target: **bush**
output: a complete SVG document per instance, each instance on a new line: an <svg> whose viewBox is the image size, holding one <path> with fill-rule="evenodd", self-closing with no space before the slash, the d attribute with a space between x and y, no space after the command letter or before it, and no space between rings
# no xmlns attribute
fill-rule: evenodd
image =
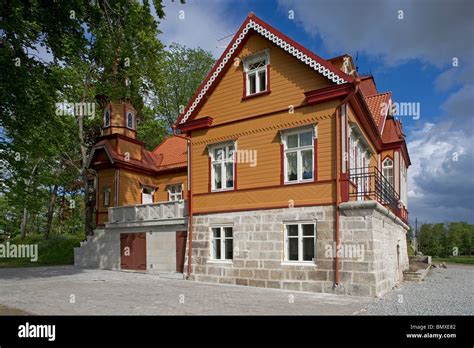
<svg viewBox="0 0 474 348"><path fill-rule="evenodd" d="M13 258L7 259L0 259L0 266L6 267L18 265L29 265L33 266L40 265L65 265L74 263L74 247L79 247L80 243L83 239L83 236L73 235L64 235L52 236L48 239L44 239L43 235L28 235L23 241L19 235L9 240L10 244L38 244L38 259L36 263L26 259Z"/></svg>

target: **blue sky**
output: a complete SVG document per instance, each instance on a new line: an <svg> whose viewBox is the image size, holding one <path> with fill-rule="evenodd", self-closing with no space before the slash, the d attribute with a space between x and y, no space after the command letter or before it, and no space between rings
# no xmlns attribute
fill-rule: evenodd
<svg viewBox="0 0 474 348"><path fill-rule="evenodd" d="M379 92L392 91L394 101L420 103L421 116L418 120L408 117L402 117L412 163L409 172L409 209L411 222L416 216L420 222L445 222L462 220L474 223L474 153L473 149L474 69L474 3L467 0L420 0L416 1L400 0L395 1L367 0L354 1L344 0L291 0L259 1L187 0L186 4L165 1L166 19L160 24L161 38L165 44L176 42L192 47L200 47L212 52L217 59L231 38L221 39L234 33L250 11L323 58L328 58L347 53L358 58L359 73L371 72L374 76ZM458 66L453 66L453 58L457 58ZM290 13L294 14L294 19L289 18Z"/></svg>

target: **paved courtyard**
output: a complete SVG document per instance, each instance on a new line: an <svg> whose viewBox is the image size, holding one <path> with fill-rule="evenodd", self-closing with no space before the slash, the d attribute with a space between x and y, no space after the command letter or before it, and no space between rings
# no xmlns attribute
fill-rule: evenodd
<svg viewBox="0 0 474 348"><path fill-rule="evenodd" d="M354 315L408 315L474 315L474 266L448 265L448 269L433 269L423 283L405 282L398 288L388 293L381 299L354 297L326 294L297 292L228 285L207 284L181 280L160 278L156 275L115 271L79 269L73 266L0 269L0 314L21 314L25 312L42 315Z"/></svg>
<svg viewBox="0 0 474 348"><path fill-rule="evenodd" d="M199 283L189 281L159 278L157 275L103 270L88 270L67 266L51 267L0 269L0 304L34 314L47 315L338 315L352 315L373 299L325 294L317 294L227 285L219 285Z"/></svg>

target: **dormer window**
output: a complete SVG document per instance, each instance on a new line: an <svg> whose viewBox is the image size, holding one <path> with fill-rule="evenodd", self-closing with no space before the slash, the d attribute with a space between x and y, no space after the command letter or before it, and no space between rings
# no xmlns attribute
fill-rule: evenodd
<svg viewBox="0 0 474 348"><path fill-rule="evenodd" d="M134 116L133 112L129 111L127 113L127 127L131 129L132 129L136 128L134 126Z"/></svg>
<svg viewBox="0 0 474 348"><path fill-rule="evenodd" d="M106 108L108 109L105 109L104 114L104 127L109 127L110 125L110 109Z"/></svg>
<svg viewBox="0 0 474 348"><path fill-rule="evenodd" d="M246 91L246 96L250 96L264 92L268 90L268 72L269 56L267 51L244 59L244 69L246 85L245 87Z"/></svg>

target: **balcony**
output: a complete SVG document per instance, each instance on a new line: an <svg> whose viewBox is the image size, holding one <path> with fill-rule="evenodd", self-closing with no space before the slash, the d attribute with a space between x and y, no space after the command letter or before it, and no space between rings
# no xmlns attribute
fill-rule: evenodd
<svg viewBox="0 0 474 348"><path fill-rule="evenodd" d="M172 201L170 202L162 202L146 204L134 205L108 208L108 220L107 227L123 227L146 226L164 225L185 224L186 222L186 201Z"/></svg>
<svg viewBox="0 0 474 348"><path fill-rule="evenodd" d="M400 200L399 194L395 190L391 184L375 166L362 168L352 169L349 172L349 176L351 189L349 191L349 197L359 201L368 200L375 200L393 212L394 214L405 222L408 222L408 213Z"/></svg>

